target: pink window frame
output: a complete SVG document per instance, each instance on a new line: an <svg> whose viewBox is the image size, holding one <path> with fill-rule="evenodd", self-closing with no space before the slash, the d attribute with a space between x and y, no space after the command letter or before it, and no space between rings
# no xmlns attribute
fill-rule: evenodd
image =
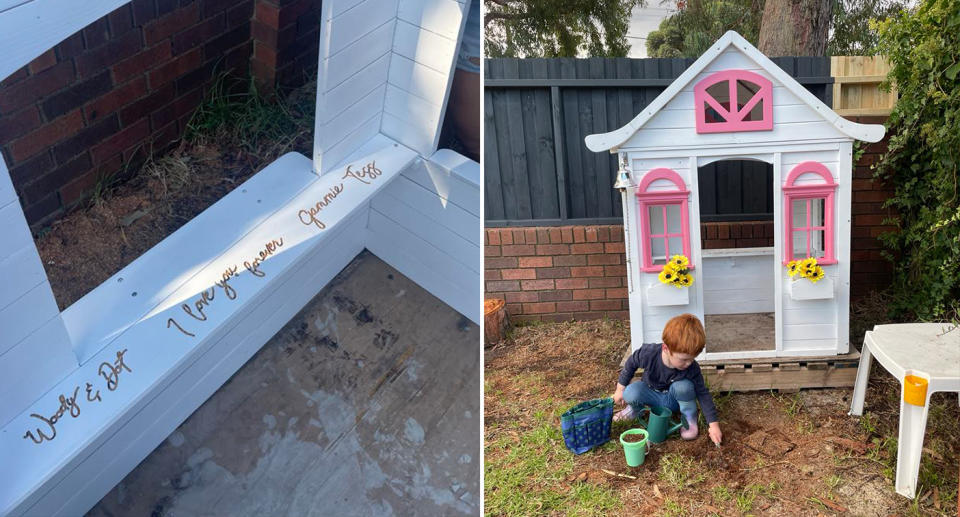
<svg viewBox="0 0 960 517"><path fill-rule="evenodd" d="M694 88L696 121L696 133L711 133L745 131L773 130L773 116L772 83L762 76L745 70L728 70L715 73L700 81ZM756 84L760 89L742 108L738 108L736 80L742 80ZM724 109L717 100L707 93L707 89L717 83L725 81L729 84L730 109ZM705 103L724 116L726 122L706 123ZM763 101L762 116L761 120L751 121L743 120L761 99Z"/></svg>
<svg viewBox="0 0 960 517"><path fill-rule="evenodd" d="M666 251L669 259L670 253L668 242L669 237L681 237L683 254L690 259L690 240L688 206L689 193L683 180L676 171L666 168L657 168L648 172L641 181L636 192L639 210L638 215L638 224L641 228L642 272L659 273L664 265L653 264L650 240L655 236L664 238ZM667 232L667 226L666 209L667 205L680 205L681 233L677 234ZM653 234L650 229L649 210L650 206L662 206L664 211L664 226L662 234ZM647 192L647 190L652 183L660 178L671 182L676 186L676 190ZM695 266L691 263L688 268L692 270Z"/></svg>
<svg viewBox="0 0 960 517"><path fill-rule="evenodd" d="M793 260L806 257L794 257L792 235L794 231L807 231L807 252L809 257L811 232L822 228L824 232L824 257L816 259L819 265L837 264L834 247L835 223L834 205L835 193L838 185L833 181L833 177L828 168L819 162L809 161L798 164L788 174L783 190L784 208L784 254L783 265ZM793 220L792 205L794 200L807 200L807 219L805 227L793 228ZM824 227L812 227L810 222L811 212L811 202L815 199L824 199ZM813 173L822 177L825 183L809 185L795 185L796 178L805 173Z"/></svg>

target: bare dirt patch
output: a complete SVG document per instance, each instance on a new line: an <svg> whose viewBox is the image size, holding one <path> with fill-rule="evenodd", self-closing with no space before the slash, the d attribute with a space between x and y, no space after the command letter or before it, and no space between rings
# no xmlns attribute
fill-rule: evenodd
<svg viewBox="0 0 960 517"><path fill-rule="evenodd" d="M850 389L813 389L794 394L759 392L725 394L715 393L724 437L723 447L716 448L703 431L696 440L685 442L676 437L650 447L643 466L628 468L617 436L631 425L615 423L610 443L578 457L565 450L558 430L550 440L542 440L541 454L572 462L572 468L563 478L533 477L519 483L517 498L548 490L569 496L564 504L580 513L592 514L589 499L576 499L586 486L614 493L622 510L642 515L879 515L955 515L960 436L956 423L960 418L955 397L938 397L933 400L920 478L921 487L917 504L895 493L892 480L898 419L898 384L882 371L873 372L862 420L848 416ZM542 434L544 425L559 428L559 414L577 402L611 395L629 334L628 322L595 321L537 325L513 329L509 340L487 349L485 357L485 446L487 510L490 515L520 515L501 488L489 484L495 473L516 468L516 458L507 462L512 447L528 446L532 433ZM568 513L557 506L537 513L555 515Z"/></svg>

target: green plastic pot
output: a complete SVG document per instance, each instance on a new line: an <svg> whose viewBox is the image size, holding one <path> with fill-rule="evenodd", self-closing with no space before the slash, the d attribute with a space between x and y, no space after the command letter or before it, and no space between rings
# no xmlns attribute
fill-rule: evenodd
<svg viewBox="0 0 960 517"><path fill-rule="evenodd" d="M645 459L645 455L647 450L648 434L646 430L642 429L631 429L623 432L620 436L620 441L623 447L627 465L631 467L636 467L642 465ZM643 435L643 440L636 442L629 442L625 441L625 437L629 435Z"/></svg>

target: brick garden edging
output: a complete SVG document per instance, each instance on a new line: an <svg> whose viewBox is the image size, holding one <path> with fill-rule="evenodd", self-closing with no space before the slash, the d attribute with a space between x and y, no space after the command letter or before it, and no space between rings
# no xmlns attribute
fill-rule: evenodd
<svg viewBox="0 0 960 517"><path fill-rule="evenodd" d="M626 286L626 271L622 225L592 225L582 226L486 228L484 234L485 272L485 297L504 299L512 321L545 321L578 320L602 318L625 319L629 318ZM895 228L881 223L891 214L881 204L893 193L891 188L873 180L870 167L886 149L887 140L868 145L853 170L851 248L851 298L855 300L886 286L891 278L892 266L881 254L880 234ZM774 226L772 222L702 223L701 234L703 248L772 246Z"/></svg>
<svg viewBox="0 0 960 517"><path fill-rule="evenodd" d="M133 0L85 27L0 82L0 147L29 224L35 232L80 202L101 179L135 172L151 150L160 154L184 133L189 117L202 101L205 92L219 71L232 70L235 77L246 78L251 70L261 88L270 91L275 83L294 85L305 80L304 67L317 66L320 0Z"/></svg>

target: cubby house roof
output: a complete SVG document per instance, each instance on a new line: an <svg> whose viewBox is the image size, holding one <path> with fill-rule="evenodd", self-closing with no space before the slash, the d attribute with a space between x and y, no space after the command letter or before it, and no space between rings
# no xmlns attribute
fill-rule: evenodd
<svg viewBox="0 0 960 517"><path fill-rule="evenodd" d="M752 60L769 74L778 82L805 103L815 112L839 131L853 139L876 143L883 138L885 130L882 125L872 124L860 124L844 119L810 92L735 31L728 31L636 117L623 127L610 132L590 135L585 138L586 145L591 151L598 152L606 150L615 152L662 109L713 61L731 46Z"/></svg>

